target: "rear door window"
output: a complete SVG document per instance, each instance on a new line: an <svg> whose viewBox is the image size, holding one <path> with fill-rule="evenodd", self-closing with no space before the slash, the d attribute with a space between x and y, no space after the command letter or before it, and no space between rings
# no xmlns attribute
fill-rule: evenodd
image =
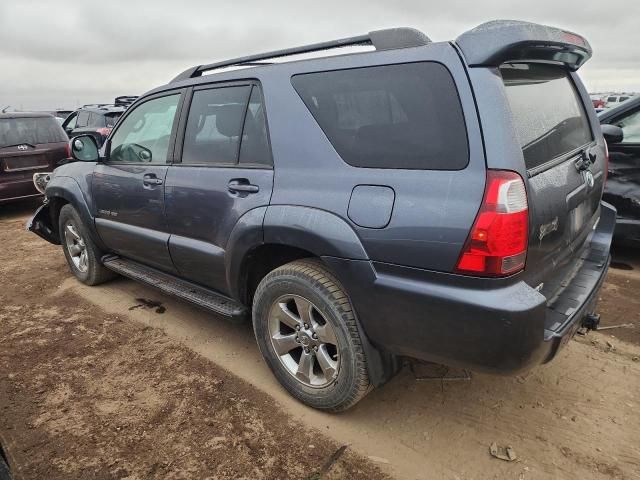
<svg viewBox="0 0 640 480"><path fill-rule="evenodd" d="M236 164L238 160L239 149L245 115L251 89L250 85L225 87L194 91L186 127L182 157L182 164Z"/></svg>
<svg viewBox="0 0 640 480"><path fill-rule="evenodd" d="M109 113L111 114L107 114L103 117L105 118L106 127L111 128L113 128L120 117L122 113Z"/></svg>
<svg viewBox="0 0 640 480"><path fill-rule="evenodd" d="M52 117L20 117L18 118L8 118L0 119L0 148L12 145L27 143L34 145L65 142L69 139L58 122Z"/></svg>
<svg viewBox="0 0 640 480"><path fill-rule="evenodd" d="M469 154L466 129L461 105L453 79L445 66L434 62L415 63L381 66L294 75L292 84L342 159L352 166L371 168L457 170L467 167Z"/></svg>
<svg viewBox="0 0 640 480"><path fill-rule="evenodd" d="M91 113L89 119L88 123L88 127L93 128L101 128L105 126L104 122L104 118L102 115L95 113Z"/></svg>
<svg viewBox="0 0 640 480"><path fill-rule="evenodd" d="M272 166L272 160L267 129L265 108L262 99L260 88L254 85L250 98L244 123L239 159L239 164L251 164L259 166Z"/></svg>
<svg viewBox="0 0 640 480"><path fill-rule="evenodd" d="M79 111L76 127L79 128L83 128L87 126L88 125L89 117L90 113L86 111L81 111L80 113Z"/></svg>
<svg viewBox="0 0 640 480"><path fill-rule="evenodd" d="M581 100L570 78L565 70L559 67L539 64L511 64L500 68L518 139L522 148L527 169L536 168L556 158L585 146L593 140L591 129Z"/></svg>

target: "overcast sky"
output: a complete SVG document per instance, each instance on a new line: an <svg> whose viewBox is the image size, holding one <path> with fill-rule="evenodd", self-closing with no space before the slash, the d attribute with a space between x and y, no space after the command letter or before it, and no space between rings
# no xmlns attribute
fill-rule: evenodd
<svg viewBox="0 0 640 480"><path fill-rule="evenodd" d="M112 101L116 95L140 94L169 80L189 66L257 52L354 35L391 26L411 26L422 30L433 40L451 40L462 32L488 20L511 19L533 21L572 30L586 37L594 48L594 56L580 72L590 91L617 90L640 90L640 2L624 2L624 9L607 12L607 2L588 2L584 0L533 0L529 1L497 0L467 2L458 0L434 1L423 0L395 1L366 0L362 1L294 0L250 1L183 0L174 2L159 0L107 0L99 2L76 0L0 0L0 108L6 105L27 109L71 108L79 104Z"/></svg>

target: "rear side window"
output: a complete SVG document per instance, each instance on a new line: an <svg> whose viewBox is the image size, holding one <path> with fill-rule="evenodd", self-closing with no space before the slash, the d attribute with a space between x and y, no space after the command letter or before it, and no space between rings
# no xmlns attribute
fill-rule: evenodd
<svg viewBox="0 0 640 480"><path fill-rule="evenodd" d="M78 115L77 123L76 127L83 128L81 127L85 127L88 125L89 117L90 113L86 111L80 111Z"/></svg>
<svg viewBox="0 0 640 480"><path fill-rule="evenodd" d="M105 126L104 122L104 118L102 115L95 113L91 113L89 119L88 123L88 127L93 128L100 128Z"/></svg>
<svg viewBox="0 0 640 480"><path fill-rule="evenodd" d="M113 128L120 117L122 113L109 113L104 116L107 129L108 128Z"/></svg>
<svg viewBox="0 0 640 480"><path fill-rule="evenodd" d="M447 69L438 62L417 63L371 67L297 75L292 78L292 84L342 159L352 166L375 168L454 170L465 168L469 157L466 129L461 105L453 79Z"/></svg>
<svg viewBox="0 0 640 480"><path fill-rule="evenodd" d="M18 145L24 143L34 144L32 145L65 142L69 141L67 136L58 122L53 117L43 117L37 118L22 117L18 118L8 118L0 119L0 148L12 145Z"/></svg>
<svg viewBox="0 0 640 480"><path fill-rule="evenodd" d="M239 146L247 104L252 86L238 86L194 91L185 133L182 160L182 164L235 164L238 158Z"/></svg>
<svg viewBox="0 0 640 480"><path fill-rule="evenodd" d="M593 138L583 105L573 84L566 71L560 67L538 64L516 64L500 67L518 138L522 148L527 169L535 168L565 154L573 151L591 142Z"/></svg>

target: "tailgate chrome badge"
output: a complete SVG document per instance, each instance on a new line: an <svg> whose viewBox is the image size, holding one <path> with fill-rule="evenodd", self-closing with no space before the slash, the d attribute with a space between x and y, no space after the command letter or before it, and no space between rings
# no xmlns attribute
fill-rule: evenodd
<svg viewBox="0 0 640 480"><path fill-rule="evenodd" d="M28 149L28 146L26 145L19 145L17 148L19 149L17 150L24 151Z"/></svg>

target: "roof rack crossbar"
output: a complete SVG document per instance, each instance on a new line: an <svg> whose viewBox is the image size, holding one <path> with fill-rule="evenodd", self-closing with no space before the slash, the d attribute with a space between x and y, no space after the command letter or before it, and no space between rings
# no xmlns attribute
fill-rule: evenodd
<svg viewBox="0 0 640 480"><path fill-rule="evenodd" d="M423 33L413 28L392 28L388 29L375 31L362 35L301 46L246 56L209 64L196 66L189 68L173 79L171 83L201 76L203 72L234 66L251 66L264 65L263 60L280 58L288 56L310 53L339 48L355 46L372 46L379 50L385 50L414 47L425 45L432 41Z"/></svg>

